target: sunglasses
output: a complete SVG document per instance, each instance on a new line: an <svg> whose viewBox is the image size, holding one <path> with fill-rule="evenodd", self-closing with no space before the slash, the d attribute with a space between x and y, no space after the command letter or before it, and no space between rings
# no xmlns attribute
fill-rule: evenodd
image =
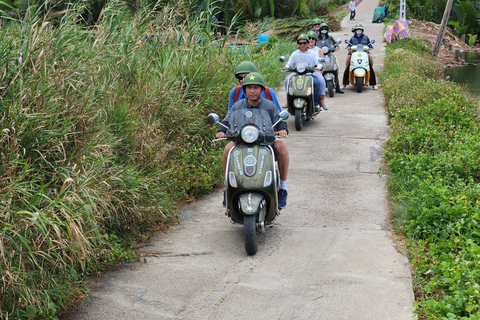
<svg viewBox="0 0 480 320"><path fill-rule="evenodd" d="M321 24L315 24L312 26L319 26Z"/></svg>
<svg viewBox="0 0 480 320"><path fill-rule="evenodd" d="M309 37L309 40L317 40L315 38L311 37Z"/></svg>
<svg viewBox="0 0 480 320"><path fill-rule="evenodd" d="M299 45L306 45L309 43L307 42L298 42Z"/></svg>
<svg viewBox="0 0 480 320"><path fill-rule="evenodd" d="M235 77L239 80L243 80L246 76L246 75L243 76L239 75Z"/></svg>

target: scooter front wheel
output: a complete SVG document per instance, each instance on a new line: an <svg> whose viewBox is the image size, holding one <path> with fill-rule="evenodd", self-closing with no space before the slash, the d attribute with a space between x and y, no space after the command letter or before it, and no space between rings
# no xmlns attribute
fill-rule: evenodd
<svg viewBox="0 0 480 320"><path fill-rule="evenodd" d="M302 109L296 109L295 112L295 127L297 131L301 131L303 127L304 121Z"/></svg>
<svg viewBox="0 0 480 320"><path fill-rule="evenodd" d="M363 89L364 82L364 78L362 77L357 77L356 80L356 91L359 93L361 93Z"/></svg>
<svg viewBox="0 0 480 320"><path fill-rule="evenodd" d="M255 255L257 251L257 240L256 219L256 215L248 215L244 217L244 227L245 245L245 249L248 255Z"/></svg>
<svg viewBox="0 0 480 320"><path fill-rule="evenodd" d="M334 92L333 83L332 81L328 81L327 84L327 86L329 97L334 97Z"/></svg>

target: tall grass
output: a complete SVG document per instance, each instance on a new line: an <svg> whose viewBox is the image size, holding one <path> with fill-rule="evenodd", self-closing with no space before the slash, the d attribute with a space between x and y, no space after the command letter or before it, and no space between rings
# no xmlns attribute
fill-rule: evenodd
<svg viewBox="0 0 480 320"><path fill-rule="evenodd" d="M0 36L0 273L0 319L55 318L81 288L81 282L84 277L120 259L131 259L135 255L127 248L153 225L173 221L175 217L174 204L214 188L221 179L221 144L211 144L215 129L206 124L205 115L209 112L226 113L229 90L236 84L233 75L236 64L244 60L254 60L252 55L237 51L228 52L210 42L209 29L201 14L187 19L184 12L178 8L166 7L138 12L133 16L123 11L120 3L112 2L102 12L100 22L89 32L85 32L79 23L82 7L74 7L55 15L55 24L31 10L23 20L12 21L3 27ZM267 80L274 86L278 79L269 76L278 66L268 66L266 58L256 60L261 71L264 63ZM147 40L145 34L155 35Z"/></svg>
<svg viewBox="0 0 480 320"><path fill-rule="evenodd" d="M478 105L467 99L460 88L442 79L443 70L441 65L434 62L424 46L416 40L405 39L388 45L384 71L381 78L390 125L390 137L386 145L385 160L389 175L388 186L392 203L392 213L397 231L405 235L413 273L417 312L420 319L480 319L480 233L478 228L480 220L480 136L478 132L480 120Z"/></svg>

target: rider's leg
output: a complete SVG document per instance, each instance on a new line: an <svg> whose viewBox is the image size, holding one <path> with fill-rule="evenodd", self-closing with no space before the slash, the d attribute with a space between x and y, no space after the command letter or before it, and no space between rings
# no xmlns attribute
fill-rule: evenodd
<svg viewBox="0 0 480 320"><path fill-rule="evenodd" d="M319 103L319 92L321 92L320 83L319 79L315 76L312 76L312 77L314 84L314 105L318 105Z"/></svg>
<svg viewBox="0 0 480 320"><path fill-rule="evenodd" d="M287 189L287 184L289 161L289 156L287 147L285 142L281 140L275 140L273 147L275 151L276 157L278 161L278 166L280 174L280 188L278 192L278 200L279 208L284 208L287 203L287 198L288 194Z"/></svg>
<svg viewBox="0 0 480 320"><path fill-rule="evenodd" d="M322 108L324 108L324 110L329 110L328 106L325 103L325 93L326 83L324 78L321 72L319 71L314 72L314 73L316 77L319 81L320 82L319 99L319 103Z"/></svg>
<svg viewBox="0 0 480 320"><path fill-rule="evenodd" d="M343 81L342 82L343 86L344 86L348 85L349 79L348 81L349 75L349 67L351 59L351 54L349 53L346 60L346 66L343 77Z"/></svg>
<svg viewBox="0 0 480 320"><path fill-rule="evenodd" d="M288 176L289 160L289 155L286 143L282 140L276 140L274 143L273 147L278 161L278 166L280 174L280 179L283 181L287 181Z"/></svg>
<svg viewBox="0 0 480 320"><path fill-rule="evenodd" d="M370 72L370 79L369 84L376 89L376 76L373 67L373 59L370 53L367 55L369 56Z"/></svg>

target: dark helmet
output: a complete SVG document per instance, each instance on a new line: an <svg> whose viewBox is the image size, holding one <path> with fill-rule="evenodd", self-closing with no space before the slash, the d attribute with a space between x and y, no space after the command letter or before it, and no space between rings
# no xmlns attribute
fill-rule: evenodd
<svg viewBox="0 0 480 320"><path fill-rule="evenodd" d="M235 73L236 77L239 74L246 73L257 72L256 66L251 62L247 61L243 61L245 62L241 62L237 67Z"/></svg>
<svg viewBox="0 0 480 320"><path fill-rule="evenodd" d="M245 90L246 86L256 84L254 85L258 85L262 86L262 89L265 90L265 83L264 79L259 73L255 72L251 72L245 77L242 88Z"/></svg>
<svg viewBox="0 0 480 320"><path fill-rule="evenodd" d="M317 24L321 24L322 23L321 19L317 18L315 18L312 22L313 25Z"/></svg>
<svg viewBox="0 0 480 320"><path fill-rule="evenodd" d="M316 32L314 31L310 31L307 33L307 37L312 37L318 40L318 37Z"/></svg>
<svg viewBox="0 0 480 320"><path fill-rule="evenodd" d="M356 32L354 31L358 29L362 30L363 33L364 30L363 25L361 24L356 24L356 25L352 27L352 32Z"/></svg>
<svg viewBox="0 0 480 320"><path fill-rule="evenodd" d="M297 39L297 43L301 40L306 40L308 42L309 39L308 38L307 34L300 34Z"/></svg>

